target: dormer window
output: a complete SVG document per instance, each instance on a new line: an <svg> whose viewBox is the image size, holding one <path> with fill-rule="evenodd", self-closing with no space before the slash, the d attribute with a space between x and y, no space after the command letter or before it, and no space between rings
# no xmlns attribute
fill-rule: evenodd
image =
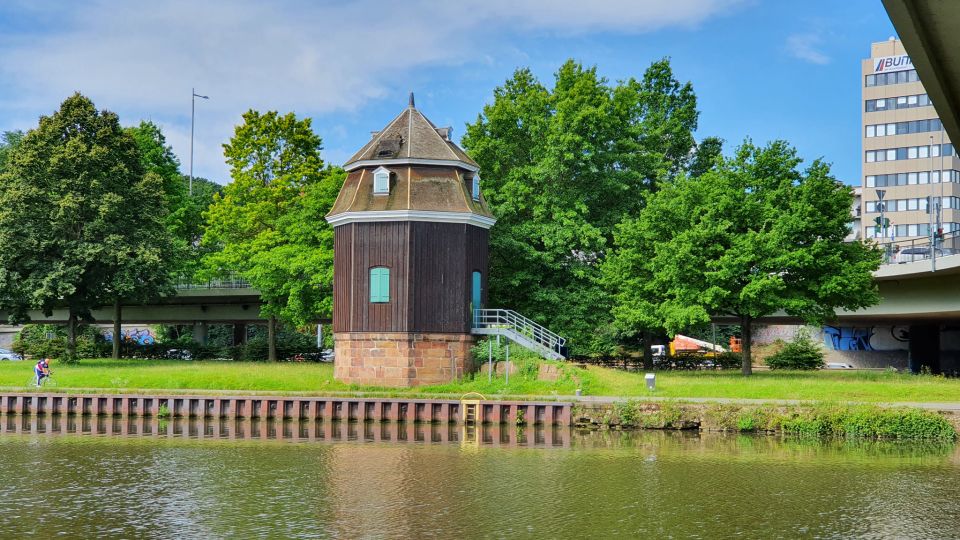
<svg viewBox="0 0 960 540"><path fill-rule="evenodd" d="M479 175L474 175L472 179L472 196L473 200L478 201L480 200L480 179Z"/></svg>
<svg viewBox="0 0 960 540"><path fill-rule="evenodd" d="M373 190L373 194L389 194L390 180L390 171L383 167L381 167L373 172L374 177Z"/></svg>

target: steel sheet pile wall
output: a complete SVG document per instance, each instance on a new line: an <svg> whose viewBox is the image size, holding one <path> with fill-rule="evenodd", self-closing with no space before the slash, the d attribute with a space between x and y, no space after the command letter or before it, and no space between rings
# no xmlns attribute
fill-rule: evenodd
<svg viewBox="0 0 960 540"><path fill-rule="evenodd" d="M242 396L238 397L179 395L167 396L87 394L2 393L0 397L0 414L53 414L107 416L157 416L164 414L174 417L289 419L356 421L424 422L446 424L463 422L461 401L455 400L384 398L260 396ZM481 401L478 412L477 423L509 424L516 425L519 418L529 425L571 425L572 403L562 402Z"/></svg>

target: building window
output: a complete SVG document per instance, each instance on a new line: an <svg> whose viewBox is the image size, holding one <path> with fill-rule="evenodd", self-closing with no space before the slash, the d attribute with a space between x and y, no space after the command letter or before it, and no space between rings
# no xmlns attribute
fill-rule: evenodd
<svg viewBox="0 0 960 540"><path fill-rule="evenodd" d="M867 75L865 79L865 86L869 87L908 83L911 82L918 82L919 80L916 70L908 70L902 71Z"/></svg>
<svg viewBox="0 0 960 540"><path fill-rule="evenodd" d="M869 163L876 162L892 161L912 159L926 159L932 157L939 157L941 153L945 156L949 156L954 154L954 150L951 142L941 145L905 147L875 150L865 152L865 161Z"/></svg>
<svg viewBox="0 0 960 540"><path fill-rule="evenodd" d="M370 303L388 303L390 300L390 272L389 268L383 267L374 267L370 269Z"/></svg>
<svg viewBox="0 0 960 540"><path fill-rule="evenodd" d="M383 167L379 167L374 173L374 179L373 194L388 194L390 185L390 171Z"/></svg>
<svg viewBox="0 0 960 540"><path fill-rule="evenodd" d="M480 180L479 175L474 175L472 181L472 196L473 200L478 201L480 200Z"/></svg>

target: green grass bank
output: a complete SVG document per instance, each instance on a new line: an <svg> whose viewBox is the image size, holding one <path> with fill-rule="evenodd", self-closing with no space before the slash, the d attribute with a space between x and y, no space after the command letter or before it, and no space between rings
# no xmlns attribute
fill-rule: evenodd
<svg viewBox="0 0 960 540"><path fill-rule="evenodd" d="M906 407L884 408L873 405L858 405L821 403L813 405L755 405L690 403L669 401L655 402L639 400L630 400L611 404L581 404L574 407L574 418L579 426L616 429L698 430L743 433L777 433L804 438L873 439L878 440L920 440L952 442L958 439L957 428L946 415L937 412Z"/></svg>
<svg viewBox="0 0 960 540"><path fill-rule="evenodd" d="M314 395L355 392L416 396L457 395L475 391L488 396L573 396L578 388L584 395L630 398L623 401L578 405L575 414L581 425L598 428L627 429L677 429L753 433L780 433L804 437L830 437L864 439L957 440L956 416L906 407L882 408L872 403L939 402L960 402L960 380L925 375L919 376L883 371L760 371L749 377L726 371L680 372L674 371L658 372L656 391L646 390L643 374L603 368L552 363L555 380L541 380L542 362L522 361L508 381L502 374L489 380L485 366L467 379L450 384L404 389L347 385L334 380L332 364L213 361L87 359L76 365L52 364L58 386L43 391L146 393L153 391L190 393L239 392ZM31 391L32 362L1 362L0 386ZM800 405L692 403L683 399L805 400Z"/></svg>
<svg viewBox="0 0 960 540"><path fill-rule="evenodd" d="M582 368L567 364L558 365L560 374L556 381L539 380L537 364L522 364L516 373L511 374L509 384L501 374L489 382L485 365L469 379L448 384L407 389L392 389L347 385L333 380L333 368L331 364L210 361L87 359L76 365L52 364L59 390L109 389L120 392L151 390L199 391L203 390L322 394L326 392L383 391L398 394L457 394L479 392L485 395L542 395L572 396L578 388L586 395L603 396L677 398L715 398L781 400L851 401L873 403L922 402L960 402L960 380L926 375L919 376L885 371L816 371L812 372L760 371L747 378L734 371L657 372L657 388L652 393L645 388L643 374L596 367ZM0 387L24 387L32 374L32 362L0 362Z"/></svg>

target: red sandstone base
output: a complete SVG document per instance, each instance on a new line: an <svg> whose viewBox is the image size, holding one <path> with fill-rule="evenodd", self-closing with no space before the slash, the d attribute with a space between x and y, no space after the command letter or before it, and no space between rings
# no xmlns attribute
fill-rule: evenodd
<svg viewBox="0 0 960 540"><path fill-rule="evenodd" d="M471 334L450 334L368 333L335 333L335 379L350 384L402 387L449 383L462 377L473 369L469 348L475 343Z"/></svg>

